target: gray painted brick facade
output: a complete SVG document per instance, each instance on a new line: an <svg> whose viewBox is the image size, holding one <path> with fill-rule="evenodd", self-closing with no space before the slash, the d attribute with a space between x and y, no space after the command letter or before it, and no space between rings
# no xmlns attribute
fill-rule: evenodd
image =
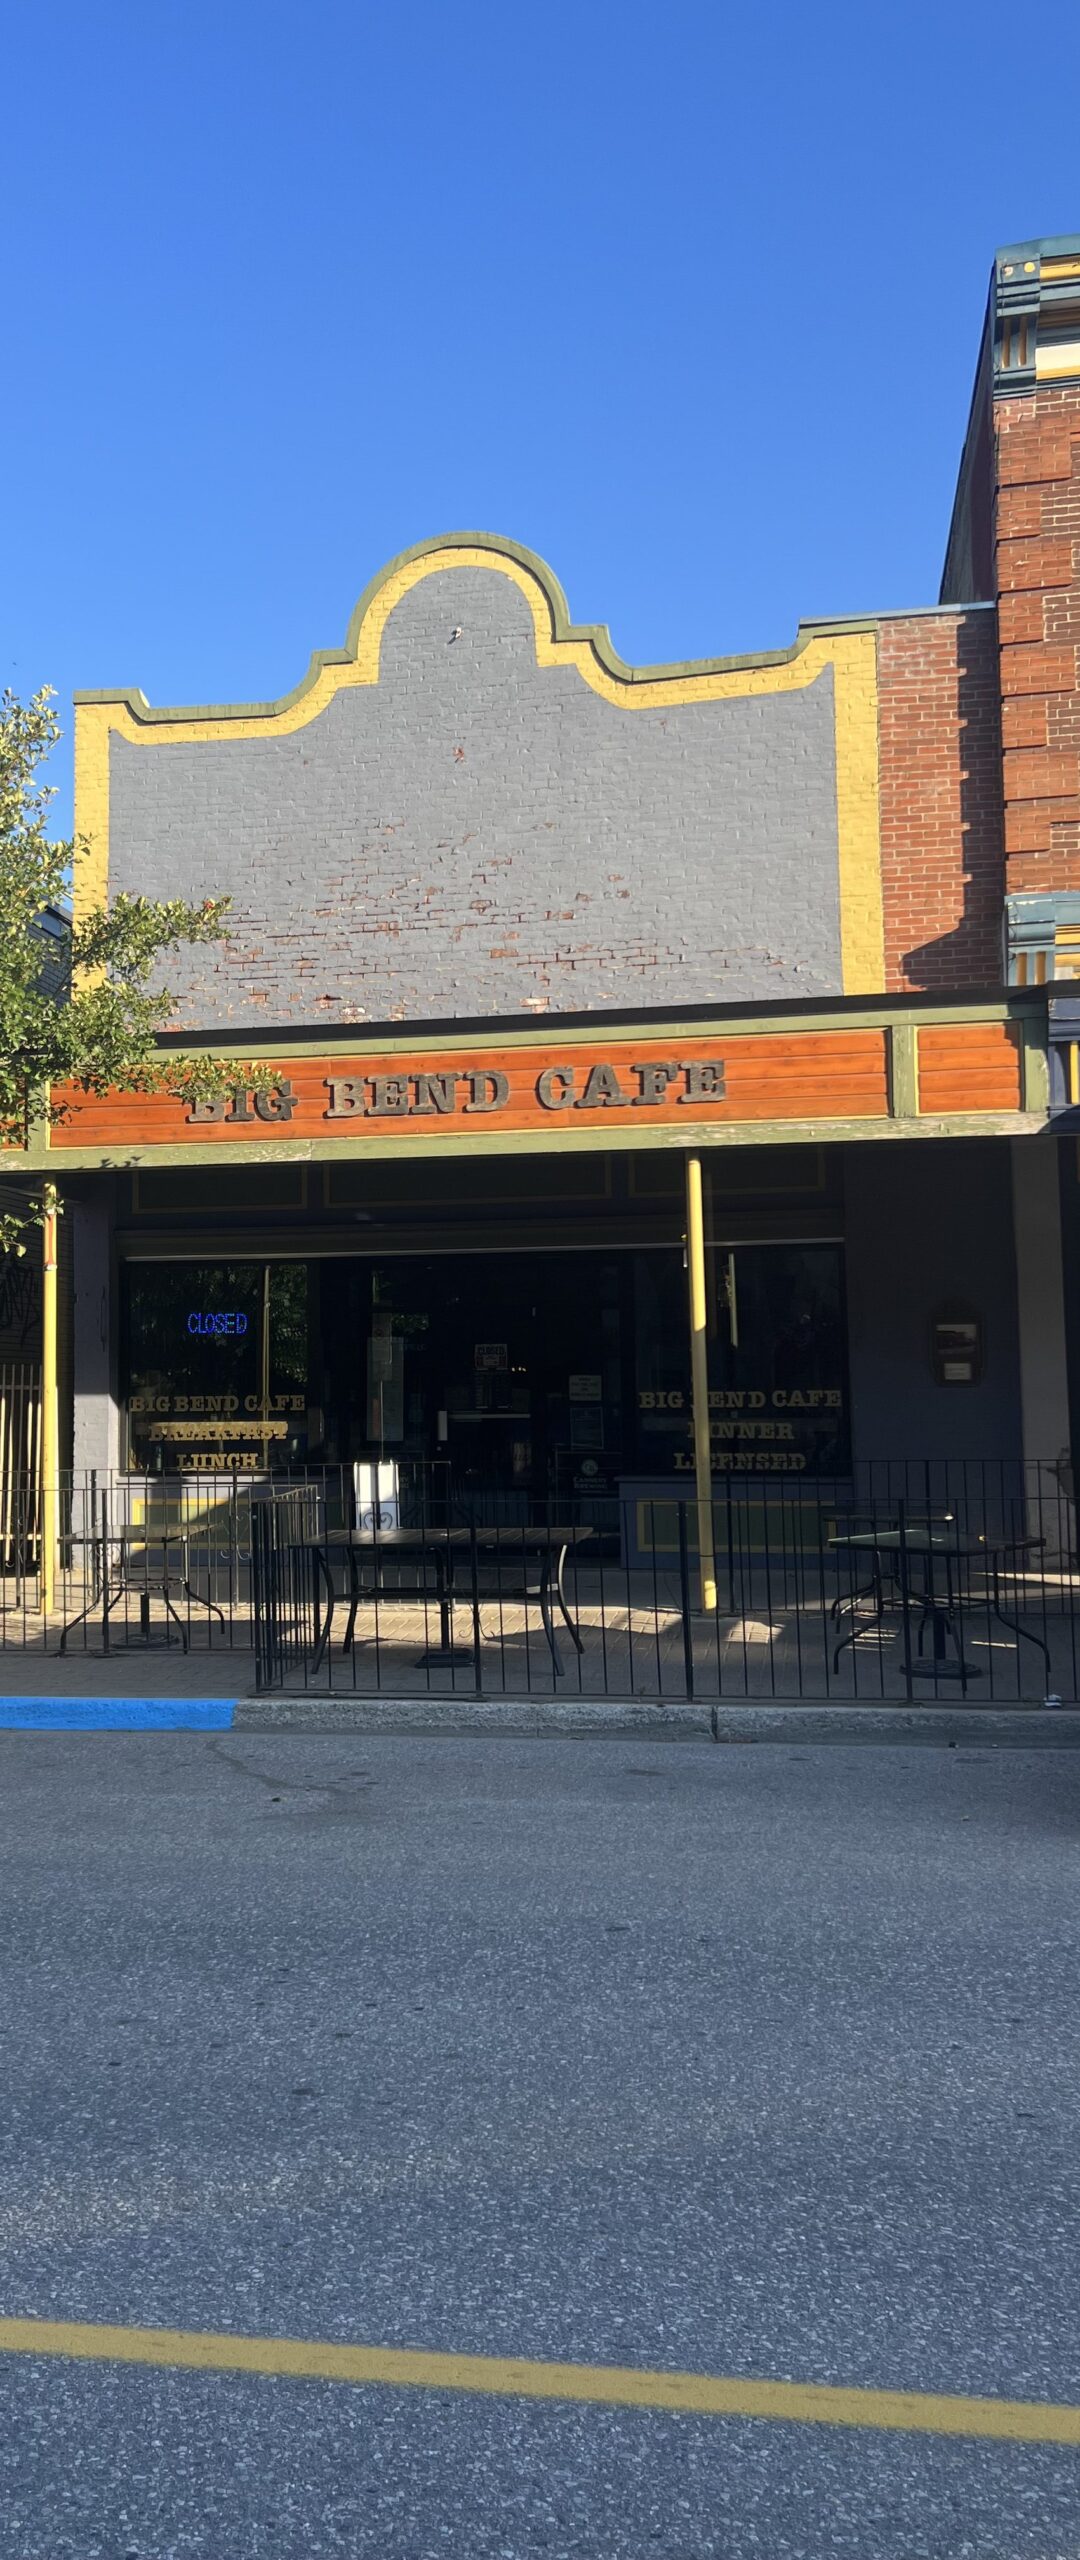
<svg viewBox="0 0 1080 2560"><path fill-rule="evenodd" d="M222 743L132 745L112 737L110 886L158 896L232 895L234 939L226 954L198 952L170 971L185 1025L213 1028L264 1021L411 1020L833 994L841 985L833 692L831 674L787 695L630 711L601 700L572 668L539 669L527 600L502 572L465 567L430 574L399 603L386 625L379 685L346 690L296 734Z"/></svg>

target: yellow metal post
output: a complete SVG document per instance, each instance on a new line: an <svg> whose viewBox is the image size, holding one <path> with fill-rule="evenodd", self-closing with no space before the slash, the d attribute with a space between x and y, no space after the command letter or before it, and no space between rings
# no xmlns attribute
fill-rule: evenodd
<svg viewBox="0 0 1080 2560"><path fill-rule="evenodd" d="M271 1307L270 1287L271 1277L270 1263L263 1266L260 1355L261 1416L264 1423L268 1422L270 1413ZM261 1454L265 1464L269 1448L269 1441L264 1437Z"/></svg>
<svg viewBox="0 0 1080 2560"><path fill-rule="evenodd" d="M42 1402L40 1440L40 1476L41 1606L46 1618L54 1606L57 1565L59 1445L58 1425L57 1193L55 1184L47 1181L43 1187L42 1268Z"/></svg>
<svg viewBox="0 0 1080 2560"><path fill-rule="evenodd" d="M707 1353L707 1303L701 1157L688 1155L686 1161L686 1232L691 1348L691 1373L694 1450L697 1500L701 1607L706 1613L714 1614L717 1600L713 1537L712 1476Z"/></svg>

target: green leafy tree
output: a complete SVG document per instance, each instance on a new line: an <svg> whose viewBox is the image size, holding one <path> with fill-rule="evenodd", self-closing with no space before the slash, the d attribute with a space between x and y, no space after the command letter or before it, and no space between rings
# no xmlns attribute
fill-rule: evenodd
<svg viewBox="0 0 1080 2560"><path fill-rule="evenodd" d="M87 1091L164 1091L187 1097L211 1095L240 1070L204 1056L161 1055L154 1044L175 1013L175 999L159 981L162 961L181 947L224 941L229 900L208 900L198 906L120 894L110 905L84 916L58 946L42 928L47 911L66 904L76 843L50 837L46 821L55 790L40 780L40 768L59 736L51 689L43 688L24 706L10 690L0 696L0 1148L24 1146L33 1114L62 1109L49 1099L54 1087L72 1083ZM4 1182L0 1158L0 1250L22 1251L37 1212L26 1180Z"/></svg>

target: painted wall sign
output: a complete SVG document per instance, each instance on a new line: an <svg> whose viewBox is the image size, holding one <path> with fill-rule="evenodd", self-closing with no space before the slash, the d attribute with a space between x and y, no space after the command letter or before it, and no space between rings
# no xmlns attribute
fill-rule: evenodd
<svg viewBox="0 0 1080 2560"><path fill-rule="evenodd" d="M832 1430L842 1415L845 1401L840 1387L710 1389L708 1399L712 1465L714 1472L804 1472L814 1451L815 1434ZM671 1463L676 1471L687 1472L695 1465L690 1438L691 1395L688 1381L685 1388L663 1390L639 1389L639 1412L681 1415L686 1420L686 1446L672 1448Z"/></svg>
<svg viewBox="0 0 1080 2560"><path fill-rule="evenodd" d="M201 1394L151 1392L133 1394L128 1401L129 1415L136 1417L163 1416L192 1416L228 1419L240 1415L255 1416L263 1413L263 1399L250 1393L242 1397L235 1393ZM269 1408L276 1414L301 1414L307 1409L304 1395L293 1393L277 1393L268 1399Z"/></svg>
<svg viewBox="0 0 1080 2560"><path fill-rule="evenodd" d="M246 1421L242 1424L195 1422L157 1422L148 1427L146 1437L152 1442L219 1444L237 1442L283 1440L289 1437L289 1425L284 1419Z"/></svg>
<svg viewBox="0 0 1080 2560"><path fill-rule="evenodd" d="M253 1473L263 1471L269 1462L272 1445L292 1441L297 1451L302 1449L306 1418L305 1397L295 1393L277 1393L268 1399L266 1407L258 1394L145 1392L132 1394L126 1404L134 1463L154 1468L160 1459L171 1473Z"/></svg>

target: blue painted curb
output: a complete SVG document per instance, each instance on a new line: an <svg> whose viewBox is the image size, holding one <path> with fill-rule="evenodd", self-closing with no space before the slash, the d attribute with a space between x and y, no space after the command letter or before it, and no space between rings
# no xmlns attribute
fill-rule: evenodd
<svg viewBox="0 0 1080 2560"><path fill-rule="evenodd" d="M235 1700L16 1697L0 1699L0 1729L65 1731L130 1730L202 1731L230 1729L234 1721Z"/></svg>

